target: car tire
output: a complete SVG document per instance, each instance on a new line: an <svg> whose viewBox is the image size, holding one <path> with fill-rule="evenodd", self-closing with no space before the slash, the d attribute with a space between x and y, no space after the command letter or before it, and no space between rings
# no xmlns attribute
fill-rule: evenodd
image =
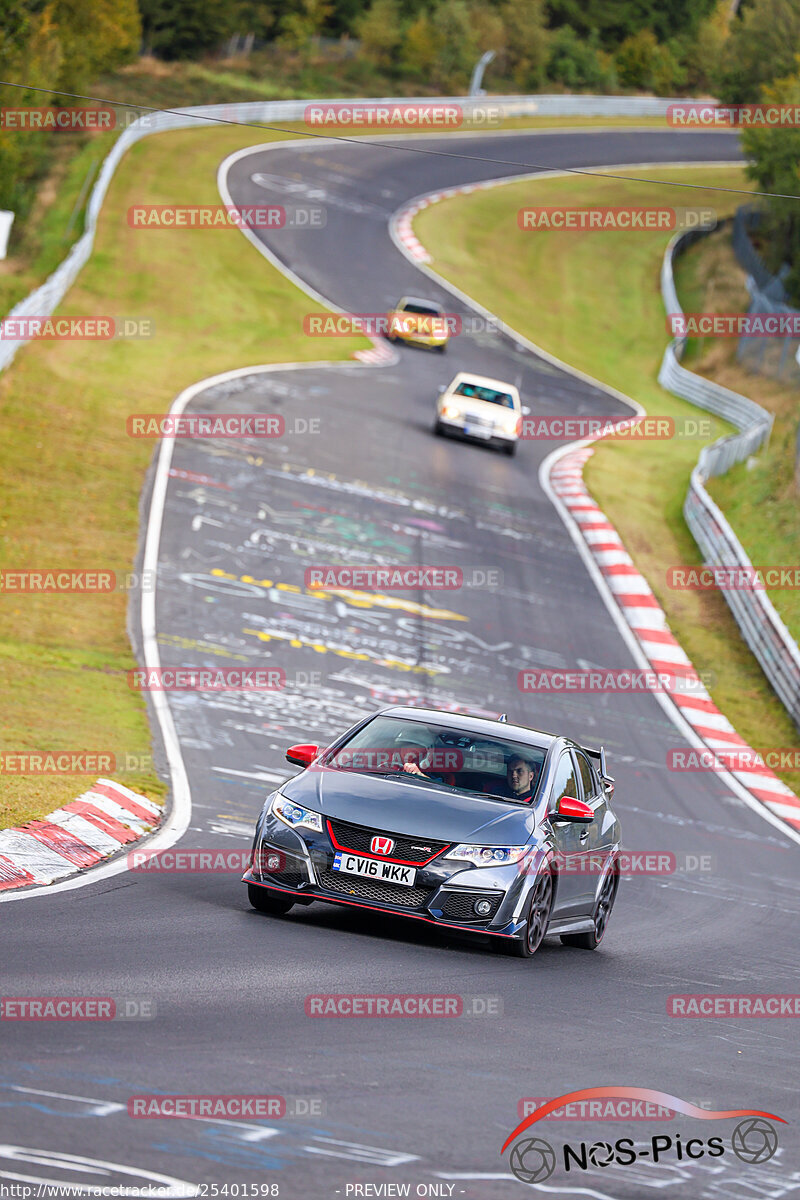
<svg viewBox="0 0 800 1200"><path fill-rule="evenodd" d="M516 447L517 443L514 441L506 443L506 444L503 448L506 455L509 456L513 456L516 452Z"/></svg>
<svg viewBox="0 0 800 1200"><path fill-rule="evenodd" d="M446 437L446 431L442 423L437 420L434 426L434 435L441 437Z"/></svg>
<svg viewBox="0 0 800 1200"><path fill-rule="evenodd" d="M606 931L619 886L619 874L616 864L604 879L600 894L596 902L593 917L594 929L589 932L577 934L566 934L561 936L561 942L565 945L584 950L594 950L598 948Z"/></svg>
<svg viewBox="0 0 800 1200"><path fill-rule="evenodd" d="M444 354L446 351L446 344L442 344L436 347L437 351L441 354Z"/></svg>
<svg viewBox="0 0 800 1200"><path fill-rule="evenodd" d="M260 912L276 916L286 915L294 905L294 901L290 898L277 893L273 893L262 887L248 883L248 898L252 907Z"/></svg>
<svg viewBox="0 0 800 1200"><path fill-rule="evenodd" d="M526 924L523 936L508 943L509 952L517 957L530 958L536 953L545 937L550 920L554 899L554 883L552 871L546 870L538 875L531 890L527 913Z"/></svg>

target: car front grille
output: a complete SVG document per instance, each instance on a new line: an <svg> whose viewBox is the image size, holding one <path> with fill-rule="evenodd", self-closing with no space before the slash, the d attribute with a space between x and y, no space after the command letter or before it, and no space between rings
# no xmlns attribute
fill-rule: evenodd
<svg viewBox="0 0 800 1200"><path fill-rule="evenodd" d="M446 894L446 898L442 907L442 917L458 921L489 922L495 915L503 898L502 894L491 894L475 892L460 892L453 891ZM473 906L474 902L479 899L489 900L492 906L491 910L488 914L482 915L475 914Z"/></svg>
<svg viewBox="0 0 800 1200"><path fill-rule="evenodd" d="M391 838L395 844L391 854L384 857L409 863L421 864L426 863L447 848L451 843L435 841L425 838L410 838L338 820L331 820L329 823L338 845L357 854L375 855L370 846L373 836L383 836Z"/></svg>
<svg viewBox="0 0 800 1200"><path fill-rule="evenodd" d="M415 887L408 887L370 880L340 872L327 871L319 873L319 884L322 888L363 899L413 910L422 908L429 893L427 889Z"/></svg>

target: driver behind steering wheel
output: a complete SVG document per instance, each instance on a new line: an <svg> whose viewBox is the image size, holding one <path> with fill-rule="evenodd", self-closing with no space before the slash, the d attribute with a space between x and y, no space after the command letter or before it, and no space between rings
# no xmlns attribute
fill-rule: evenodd
<svg viewBox="0 0 800 1200"><path fill-rule="evenodd" d="M403 762L402 771L407 774L442 783L452 783L452 777L437 773L429 773L428 768L434 764L434 737L429 730L419 727L409 732L401 734L398 740L398 745Z"/></svg>

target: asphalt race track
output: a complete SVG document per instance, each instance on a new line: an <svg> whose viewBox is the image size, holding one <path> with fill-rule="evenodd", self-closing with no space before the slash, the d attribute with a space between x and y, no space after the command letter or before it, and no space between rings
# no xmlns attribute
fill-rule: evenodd
<svg viewBox="0 0 800 1200"><path fill-rule="evenodd" d="M557 1146L629 1136L645 1147L653 1134L726 1135L726 1154L557 1172L533 1192L599 1197L776 1198L800 1193L796 1032L790 1019L672 1019L665 1008L672 993L797 991L793 946L800 912L796 844L742 803L712 774L672 775L665 756L682 738L653 697L522 694L516 678L521 667L632 666L630 655L536 474L555 443L524 442L515 458L432 435L433 398L459 367L516 381L533 412L611 415L624 408L493 332L454 339L444 356L401 346L395 366L348 364L255 374L207 388L191 412L280 412L288 436L260 443L176 441L161 544L157 621L163 665L274 666L286 670L287 687L273 693L171 694L170 702L191 784L194 814L183 847L246 849L264 794L293 772L282 755L294 741L326 742L365 712L395 701L459 704L607 746L627 848L675 852L675 873L625 878L605 943L596 955L547 943L530 963L420 924L316 904L277 920L252 912L237 874L125 873L81 889L4 905L6 995L108 996L153 1001L156 1019L4 1025L0 1183L26 1179L131 1184L170 1181L219 1186L275 1184L289 1200L400 1194L379 1185L410 1185L410 1194L493 1199L525 1194L499 1149L518 1122L518 1101L602 1085L633 1085L668 1093L711 1109L762 1109L785 1118L778 1153L767 1163L742 1163L729 1148L732 1121L546 1122L533 1130ZM462 310L414 269L388 237L387 219L409 198L442 187L544 167L734 159L739 147L730 134L624 131L427 140L413 144L449 152L441 157L341 142L256 151L234 163L228 183L237 204L279 199L284 183L327 210L324 230L266 234L273 253L319 293L351 312L384 311L404 292L428 294ZM357 604L304 589L305 567L338 561L459 565L473 586ZM316 1019L305 1015L304 997L323 993L426 993L491 998L491 1014L451 1019ZM277 1120L136 1120L126 1115L129 1096L157 1094L270 1094L308 1101ZM518 167L449 156L458 153L514 161Z"/></svg>

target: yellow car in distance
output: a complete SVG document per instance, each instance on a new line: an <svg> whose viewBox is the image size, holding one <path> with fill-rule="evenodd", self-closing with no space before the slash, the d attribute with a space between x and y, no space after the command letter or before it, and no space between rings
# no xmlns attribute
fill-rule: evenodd
<svg viewBox="0 0 800 1200"><path fill-rule="evenodd" d="M435 302L411 297L402 297L392 311L387 314L387 337L390 342L401 341L410 345L416 345L438 350L441 354L445 351L453 318L446 315L440 305Z"/></svg>

